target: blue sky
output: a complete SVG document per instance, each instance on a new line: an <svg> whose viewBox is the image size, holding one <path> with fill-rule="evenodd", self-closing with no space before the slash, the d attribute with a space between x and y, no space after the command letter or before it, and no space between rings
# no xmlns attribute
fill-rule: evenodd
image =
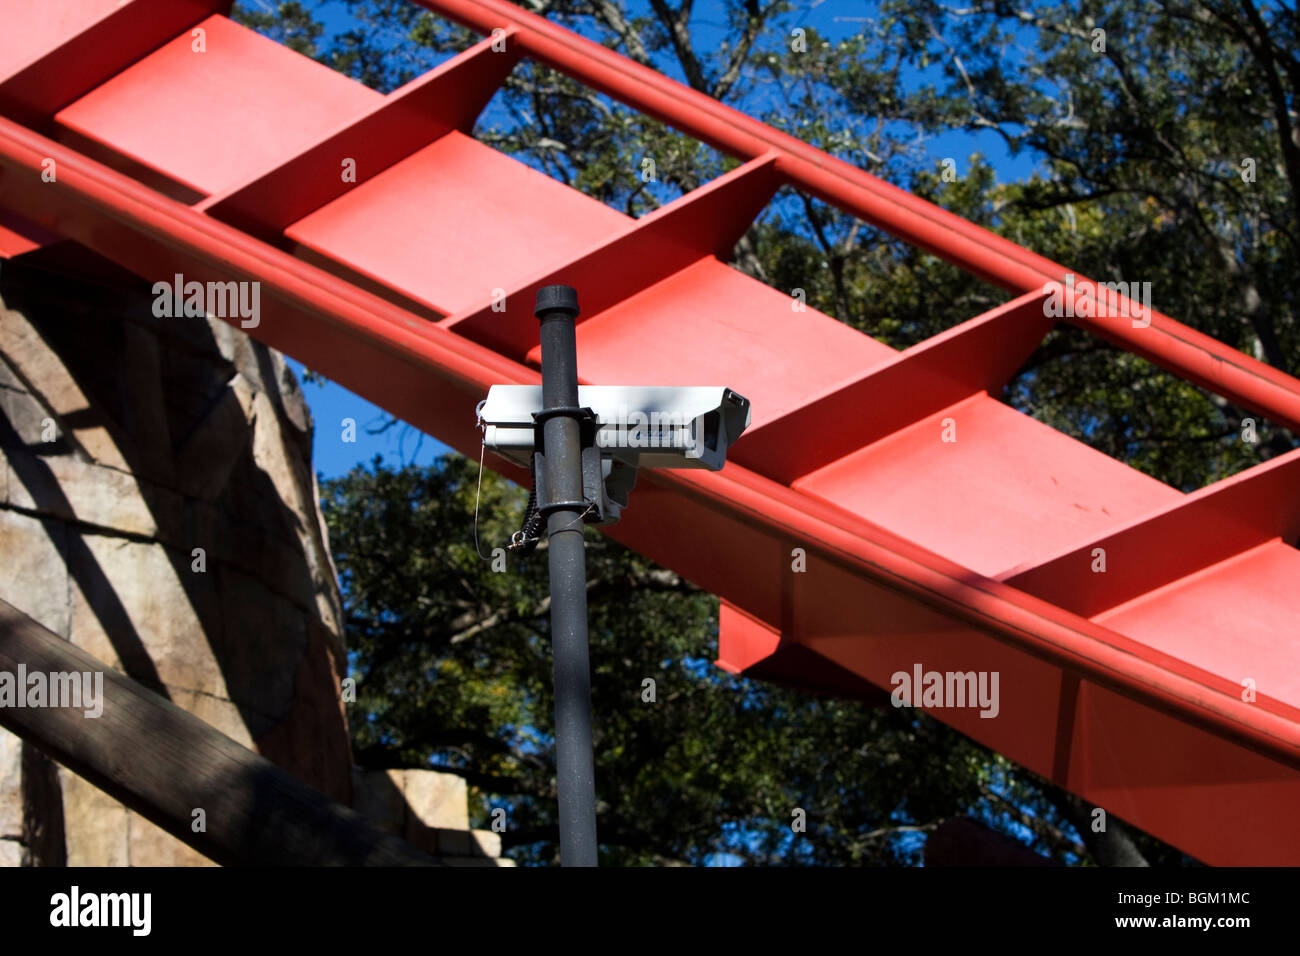
<svg viewBox="0 0 1300 956"><path fill-rule="evenodd" d="M448 446L402 422L380 434L369 433L384 425L391 417L380 408L333 382L322 384L302 382L304 395L311 409L315 425L313 451L315 470L326 479L343 475L359 464L368 463L380 454L388 464L428 464L438 455L450 450ZM355 421L355 442L344 441L344 422L347 418ZM300 362L287 357L288 363L301 380L305 369Z"/></svg>

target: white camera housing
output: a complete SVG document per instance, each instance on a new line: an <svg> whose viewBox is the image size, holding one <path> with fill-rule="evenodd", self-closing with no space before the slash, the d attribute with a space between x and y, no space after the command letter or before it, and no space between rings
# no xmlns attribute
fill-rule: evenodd
<svg viewBox="0 0 1300 956"><path fill-rule="evenodd" d="M592 409L596 417L596 445L604 461L621 463L632 468L705 468L716 471L724 467L727 449L750 424L750 402L727 387L579 386L579 406ZM535 414L542 409L542 386L493 385L479 413L484 429L484 447L522 467L529 467L536 442Z"/></svg>

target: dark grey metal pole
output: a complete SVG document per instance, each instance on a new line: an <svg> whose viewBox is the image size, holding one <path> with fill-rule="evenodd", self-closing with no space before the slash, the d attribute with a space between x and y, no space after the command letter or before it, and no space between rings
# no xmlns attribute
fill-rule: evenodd
<svg viewBox="0 0 1300 956"><path fill-rule="evenodd" d="M545 462L548 496L554 504L547 515L557 754L557 780L560 821L561 862L563 866L597 866L594 770L592 742L584 538L584 496L581 457L581 413L578 400L575 321L579 311L576 290L566 285L551 285L538 291L535 313L540 322Z"/></svg>

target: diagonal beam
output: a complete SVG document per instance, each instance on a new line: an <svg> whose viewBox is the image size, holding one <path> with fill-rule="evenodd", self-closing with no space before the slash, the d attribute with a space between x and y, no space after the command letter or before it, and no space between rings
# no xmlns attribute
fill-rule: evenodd
<svg viewBox="0 0 1300 956"><path fill-rule="evenodd" d="M582 322L708 255L725 259L780 185L774 156L762 155L637 220L626 231L575 260L553 269L506 293L500 312L489 303L443 320L439 325L519 360L538 343L538 327L532 312L537 290L549 284L565 284L582 289Z"/></svg>
<svg viewBox="0 0 1300 956"><path fill-rule="evenodd" d="M216 13L227 13L232 0L130 0L8 76L0 76L0 112L39 128L58 111L185 30ZM42 11L42 16L58 16L52 11ZM23 29L19 24L11 24L8 28Z"/></svg>
<svg viewBox="0 0 1300 956"><path fill-rule="evenodd" d="M324 373L401 418L440 435L464 453L477 448L480 439L468 413L463 426L445 408L471 408L492 383L537 383L536 373L255 240L7 120L0 118L0 204L65 234L140 275L190 270L197 276L256 280L265 283L264 310L274 310L251 334ZM1121 635L952 563L887 531L739 466L722 473L652 472L637 486L645 501L613 534L621 540L640 530L635 547L764 620L780 620L770 588L747 567L733 574L715 554L722 542L801 542L864 582L873 581L977 629L1001 635L1008 643L1119 688L1134 696L1248 740L1263 751L1300 764L1300 727L1270 711L1263 696L1253 705L1206 693L1203 686L1142 660ZM691 548L664 554L636 516L654 513L655 500L667 495L683 513L677 528L701 529ZM22 183L38 181L43 156L55 156L61 171L58 181L34 190Z"/></svg>
<svg viewBox="0 0 1300 956"><path fill-rule="evenodd" d="M41 748L45 753L196 850L223 865L437 865L437 860L382 830L160 696L144 688L48 630L7 603L0 600L0 672L42 674L103 675L100 717L87 717L85 708L37 707L0 707L0 725ZM204 810L206 831L193 832L194 810Z"/></svg>
<svg viewBox="0 0 1300 956"><path fill-rule="evenodd" d="M861 701L872 707L890 706L889 694L857 675L818 655L796 641L786 639L781 632L725 600L719 601L719 658L714 663L727 672L780 685L831 696Z"/></svg>
<svg viewBox="0 0 1300 956"><path fill-rule="evenodd" d="M975 394L1000 390L1052 327L1054 320L1044 316L1042 293L1030 293L912 347L883 364L867 371L860 380L823 394L786 415L747 433L730 453L734 460L758 468L770 477L787 484L819 468Z"/></svg>
<svg viewBox="0 0 1300 956"><path fill-rule="evenodd" d="M504 51L498 39L487 39L388 95L379 106L252 181L200 203L197 207L218 219L268 241L275 241L286 227L380 173L453 129L469 133L481 112L520 59L507 33ZM344 158L355 160L355 180L343 181L341 165Z"/></svg>
<svg viewBox="0 0 1300 956"><path fill-rule="evenodd" d="M439 426L445 441L461 448L478 441L471 410L490 385L498 382L532 384L538 380L533 372L237 230L136 183L128 177L0 117L0 206L76 241L148 280L169 279L176 273L199 282L239 280L263 282L260 325L248 331L260 341L291 356L405 420L432 431L431 410L462 406L468 414ZM42 158L53 157L60 168L57 183L41 183Z"/></svg>
<svg viewBox="0 0 1300 956"><path fill-rule="evenodd" d="M821 643L812 650L885 688L890 682L853 656L871 654L888 632L864 642L854 639L865 622L896 631L902 641L926 640L937 666L954 652L982 654L1025 677L1022 721L973 720L960 729L1044 775L1054 771L1040 744L1056 737L1055 723L1032 708L1066 676L1082 680L1077 706L1079 734L1061 772L1070 789L1114 804L1138 825L1181 844L1211 862L1249 859L1292 860L1277 836L1299 831L1282 816L1270 815L1269 828L1245 814L1223 831L1169 821L1170 789L1159 774L1214 772L1228 775L1215 784L1177 790L1179 813L1222 813L1224 806L1287 806L1300 779L1300 738L1294 708L1261 692L1254 704L1162 665L1138 642L954 563L873 524L735 465L721 473L649 471L637 487L641 502L614 531L615 537L766 622L782 622L785 596L773 569L788 568L791 546L806 547L811 574L797 575L804 588L794 621ZM489 383L537 381L537 373L344 282L9 121L0 119L0 205L84 244L138 274L250 280L263 282L263 322L249 332L469 454L479 447L471 410ZM1181 764L1128 729L1137 724L1178 738L1179 753L1210 753L1211 764ZM1107 770L1120 750L1135 778L1156 783L1117 790ZM36 186L46 155L59 161L59 181ZM1030 666L1049 669L1043 681ZM673 523L657 517L671 509ZM1145 768L1160 760L1155 776Z"/></svg>
<svg viewBox="0 0 1300 956"><path fill-rule="evenodd" d="M1300 449L1198 490L1166 509L1032 568L1015 569L1004 579L1006 583L1085 617L1091 617L1274 539L1294 543L1300 532ZM1092 573L1098 548L1104 552L1107 573Z"/></svg>
<svg viewBox="0 0 1300 956"><path fill-rule="evenodd" d="M774 152L781 175L795 186L1005 289L1021 294L1043 289L1049 283L1064 283L1073 272L1012 242L654 71L504 0L416 0L420 5L483 33L511 26L519 28L516 40L526 55L742 160ZM1295 431L1300 431L1300 381L1152 309L1135 314L1136 304L1118 296L1118 309L1106 309L1103 303L1071 321L1196 384ZM1142 314L1150 323L1138 327L1127 315ZM1075 276L1075 287L1094 288L1086 277Z"/></svg>

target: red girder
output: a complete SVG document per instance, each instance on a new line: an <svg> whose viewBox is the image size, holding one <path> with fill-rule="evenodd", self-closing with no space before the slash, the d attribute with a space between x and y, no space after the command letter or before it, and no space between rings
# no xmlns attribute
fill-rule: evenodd
<svg viewBox="0 0 1300 956"><path fill-rule="evenodd" d="M1067 270L501 0L420 0L483 33L505 28L506 53L487 41L386 97L375 94L210 13L214 5L176 0L153 31L134 28L161 0L134 0L122 10L88 1L84 25L0 50L0 248L15 256L46 240L40 229L76 240L149 280L261 281L261 323L248 332L468 454L478 451L472 408L493 382L537 382L532 291L555 280L580 288L579 364L586 381L671 384L724 381L753 400L755 421L723 473L649 472L613 535L722 597L720 664L803 687L874 698L896 670L999 671L1002 712L988 720L972 709L936 710L937 717L1043 775L1211 863L1300 862L1300 681L1289 578L1297 568L1296 452L1186 496L1017 413L992 398L1052 326L1042 307L1045 283L1064 280ZM744 276L720 261L781 183L793 184L1022 296L901 354ZM546 63L745 161L745 165L639 221L621 215L472 140L473 119L521 55ZM1300 426L1300 382L1156 313L1138 329L1113 304L1079 324L1285 426ZM75 82L39 83L71 55L110 42L113 55L80 63ZM264 135L212 149L172 133L200 116L206 136ZM190 28L206 30L207 52L189 56ZM27 0L7 0L0 17L27 13ZM1092 574L1095 548L1105 548L1111 569ZM1242 679L1257 682L1256 700L1242 700ZM339 162L351 159L356 182L338 177ZM940 441L950 421L959 441Z"/></svg>
<svg viewBox="0 0 1300 956"><path fill-rule="evenodd" d="M1020 293L1041 289L1048 282L1063 282L1072 271L984 229L612 51L502 0L413 0L423 6L488 35L495 29L515 28L517 41L528 57L567 74L730 155L749 160L773 152L783 178L807 192L1003 288ZM1150 328L1135 329L1126 317L1079 318L1076 323L1214 392L1295 430L1300 424L1300 383L1284 373L1152 310ZM1126 310L1131 303L1120 295L1119 307ZM1075 273L1076 285L1091 281Z"/></svg>

